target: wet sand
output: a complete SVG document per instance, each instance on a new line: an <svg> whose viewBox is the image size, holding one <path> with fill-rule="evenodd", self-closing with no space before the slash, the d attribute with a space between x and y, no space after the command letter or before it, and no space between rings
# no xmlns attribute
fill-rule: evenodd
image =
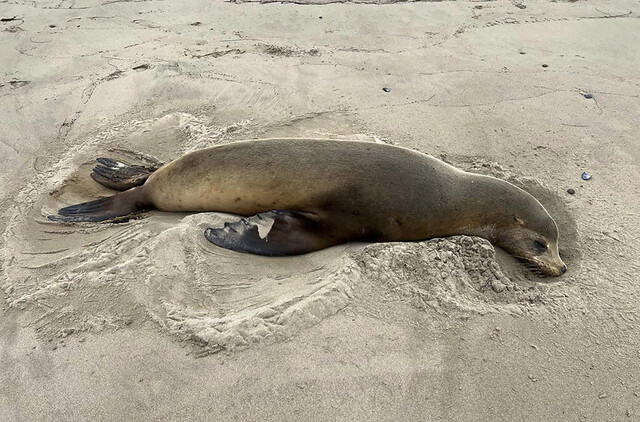
<svg viewBox="0 0 640 422"><path fill-rule="evenodd" d="M639 264L638 126L640 111L640 36L637 4L630 2L549 3L485 2L366 4L295 4L150 2L4 4L0 9L0 103L2 131L0 141L2 300L0 327L0 411L1 420L211 420L594 420L633 420L640 417L638 356ZM124 224L56 225L45 218L58 207L111 193L88 177L96 156L112 156L132 162L167 161L191 150L238 140L268 137L316 137L393 143L428 153L463 169L503 178L531 192L550 210L561 230L560 252L570 271L559 279L540 279L482 239L463 236L412 243L350 244L299 257L275 259L234 253L211 246L202 235L203 228L235 219L220 213L183 214L152 212ZM583 170L592 174L592 180L581 180Z"/></svg>

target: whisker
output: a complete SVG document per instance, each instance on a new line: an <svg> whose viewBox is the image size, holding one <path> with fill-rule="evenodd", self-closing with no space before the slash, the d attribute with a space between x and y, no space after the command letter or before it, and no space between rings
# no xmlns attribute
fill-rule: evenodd
<svg viewBox="0 0 640 422"><path fill-rule="evenodd" d="M535 275L544 278L549 277L549 274L545 273L541 268L541 265L533 259L523 256L514 254L512 255L521 262L525 268Z"/></svg>

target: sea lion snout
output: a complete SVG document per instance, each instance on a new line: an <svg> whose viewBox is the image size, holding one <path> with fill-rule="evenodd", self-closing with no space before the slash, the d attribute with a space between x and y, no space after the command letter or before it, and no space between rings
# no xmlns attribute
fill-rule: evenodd
<svg viewBox="0 0 640 422"><path fill-rule="evenodd" d="M561 276L566 273L567 267L560 256L557 250L557 246L554 246L549 249L547 254L543 254L534 258L540 271L547 275L556 277Z"/></svg>
<svg viewBox="0 0 640 422"><path fill-rule="evenodd" d="M552 275L551 273L550 275L557 277L561 276L565 274L567 270L567 266L563 263L558 267L557 266L555 270Z"/></svg>
<svg viewBox="0 0 640 422"><path fill-rule="evenodd" d="M560 256L557 245L557 241L555 241L549 251L551 256L549 257L550 261L549 263L553 269L552 273L546 272L550 275L555 276L561 276L566 273L567 269L566 265Z"/></svg>
<svg viewBox="0 0 640 422"><path fill-rule="evenodd" d="M538 265L538 269L548 276L559 277L566 273L567 269L566 264L562 260L558 254L547 261L543 256L537 263Z"/></svg>
<svg viewBox="0 0 640 422"><path fill-rule="evenodd" d="M559 263L553 262L545 262L542 260L531 259L528 264L533 264L533 269L538 271L547 276L557 277L561 276L567 272L567 266L559 259Z"/></svg>

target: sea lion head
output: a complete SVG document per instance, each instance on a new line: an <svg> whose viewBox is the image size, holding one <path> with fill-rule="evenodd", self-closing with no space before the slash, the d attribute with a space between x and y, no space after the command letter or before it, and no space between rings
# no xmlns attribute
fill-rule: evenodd
<svg viewBox="0 0 640 422"><path fill-rule="evenodd" d="M507 218L505 223L496 239L496 244L510 253L524 263L534 272L538 272L550 276L560 276L568 270L559 255L558 244L559 232L556 223L540 203L535 200L526 208L519 207L519 212Z"/></svg>
<svg viewBox="0 0 640 422"><path fill-rule="evenodd" d="M559 232L556 223L544 207L534 196L522 189L506 181L487 176L471 175L472 183L467 183L463 191L464 203L461 208L467 213L462 223L464 227L464 234L476 235L482 237L516 257L535 273L550 276L561 276L567 271L567 267L560 257L558 248Z"/></svg>

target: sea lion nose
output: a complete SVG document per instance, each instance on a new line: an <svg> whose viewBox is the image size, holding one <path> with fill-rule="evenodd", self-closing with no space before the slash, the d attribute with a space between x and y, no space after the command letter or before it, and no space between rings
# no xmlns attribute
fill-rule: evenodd
<svg viewBox="0 0 640 422"><path fill-rule="evenodd" d="M567 269L566 265L563 265L561 268L561 270L562 274L566 273Z"/></svg>

